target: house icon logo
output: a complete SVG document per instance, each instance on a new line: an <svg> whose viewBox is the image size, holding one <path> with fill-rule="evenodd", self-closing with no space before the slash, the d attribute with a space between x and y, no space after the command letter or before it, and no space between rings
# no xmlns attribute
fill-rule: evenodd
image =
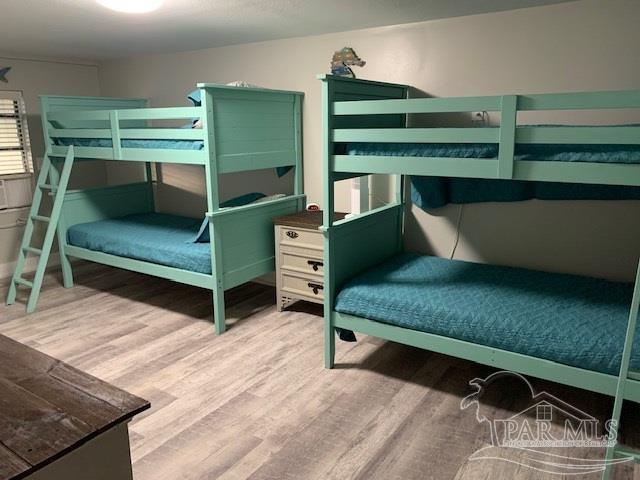
<svg viewBox="0 0 640 480"><path fill-rule="evenodd" d="M536 392L530 382L523 376L515 372L498 371L483 379L475 378L468 383L475 391L462 400L460 406L462 410L475 409L476 420L490 429L491 443L475 452L469 460L490 460L511 462L546 473L553 473L561 475L583 475L603 471L607 465L629 462L630 458L621 458L608 461L604 459L604 449L615 443L615 439L611 434L611 421L606 422L602 434L599 420L574 406L544 391ZM481 399L497 381L505 379L518 383L530 393L530 400L526 408L505 418L489 418L495 415L495 409L484 409ZM583 458L574 457L568 452L576 452L575 448L592 449L593 454Z"/></svg>

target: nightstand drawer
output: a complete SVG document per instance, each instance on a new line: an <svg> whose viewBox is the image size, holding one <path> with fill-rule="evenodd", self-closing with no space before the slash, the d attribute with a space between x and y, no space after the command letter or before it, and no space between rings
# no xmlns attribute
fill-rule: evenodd
<svg viewBox="0 0 640 480"><path fill-rule="evenodd" d="M323 260L320 258L311 258L306 255L301 255L297 253L284 250L280 250L280 266L284 269L296 271L305 274L317 275L317 276L322 277L324 268L323 265ZM314 252L316 255L323 252Z"/></svg>
<svg viewBox="0 0 640 480"><path fill-rule="evenodd" d="M321 279L299 276L286 271L282 269L281 274L282 285L281 290L284 292L298 296L301 296L313 301L322 301L324 297L323 292L323 283Z"/></svg>
<svg viewBox="0 0 640 480"><path fill-rule="evenodd" d="M303 211L290 215L274 218L274 227L276 258L276 282L277 310L281 311L286 307L299 300L322 304L324 297L323 285L324 277L323 251L324 247L324 236L320 229L323 219L321 211ZM336 213L333 219L342 220L346 214Z"/></svg>
<svg viewBox="0 0 640 480"><path fill-rule="evenodd" d="M284 246L308 248L321 251L323 248L323 236L321 232L317 230L310 230L293 227L283 226L279 226L280 234L279 242L281 246Z"/></svg>

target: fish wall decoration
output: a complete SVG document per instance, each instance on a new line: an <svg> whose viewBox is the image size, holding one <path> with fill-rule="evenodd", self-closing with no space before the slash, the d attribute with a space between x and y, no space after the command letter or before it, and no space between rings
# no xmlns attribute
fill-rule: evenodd
<svg viewBox="0 0 640 480"><path fill-rule="evenodd" d="M2 81L4 83L8 83L8 79L6 77L7 73L11 70L11 67L0 67L0 81Z"/></svg>

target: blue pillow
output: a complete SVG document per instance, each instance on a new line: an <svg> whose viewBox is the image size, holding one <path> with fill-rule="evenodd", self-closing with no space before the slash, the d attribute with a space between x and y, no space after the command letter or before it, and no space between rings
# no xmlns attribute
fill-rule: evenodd
<svg viewBox="0 0 640 480"><path fill-rule="evenodd" d="M201 106L201 90L197 89L190 93L187 97L193 104L193 106L197 107ZM199 118L192 118L190 123L183 126L182 128L194 128L195 123L197 122Z"/></svg>
<svg viewBox="0 0 640 480"><path fill-rule="evenodd" d="M249 204L266 196L265 194L258 192L254 192L235 197L224 202L220 203L220 208L236 207ZM189 243L210 243L209 226L209 218L205 217L195 238Z"/></svg>
<svg viewBox="0 0 640 480"><path fill-rule="evenodd" d="M187 96L188 99L192 102L194 106L198 107L201 106L201 101L202 103L201 96L201 91L200 89L196 89Z"/></svg>

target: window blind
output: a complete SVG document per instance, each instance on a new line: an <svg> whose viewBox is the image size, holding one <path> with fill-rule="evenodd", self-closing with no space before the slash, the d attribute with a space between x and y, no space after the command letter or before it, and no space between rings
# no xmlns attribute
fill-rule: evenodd
<svg viewBox="0 0 640 480"><path fill-rule="evenodd" d="M21 174L32 172L32 161L24 101L20 92L8 91L0 91L0 175Z"/></svg>

